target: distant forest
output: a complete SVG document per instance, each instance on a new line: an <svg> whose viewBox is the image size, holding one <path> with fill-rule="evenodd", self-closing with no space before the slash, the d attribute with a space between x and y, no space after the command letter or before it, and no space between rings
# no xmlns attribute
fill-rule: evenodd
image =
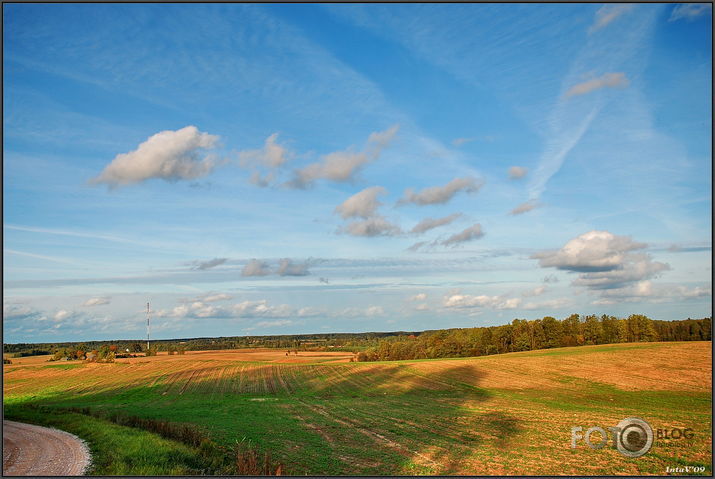
<svg viewBox="0 0 715 479"><path fill-rule="evenodd" d="M635 314L624 319L606 315L598 316L594 315L582 316L574 314L561 321L549 316L535 320L516 319L509 324L499 326L429 331L419 335L400 336L381 339L377 345L357 353L356 360L361 361L373 361L459 357L467 357L570 346L634 342L665 341L690 341L711 340L711 318L668 321L653 320L644 315Z"/></svg>
<svg viewBox="0 0 715 479"><path fill-rule="evenodd" d="M246 336L152 340L150 350L146 352L146 340L123 340L76 342L3 344L3 352L13 357L49 354L72 357L71 352L103 351L110 349L120 357L122 353L149 355L162 351L181 354L185 351L268 347L290 350L324 350L353 352L357 361L367 361L477 356L569 346L631 342L711 340L711 318L670 321L653 320L643 315L635 314L625 318L603 315L599 317L594 315L584 316L574 314L560 321L550 316L535 320L514 319L510 324L498 326L434 330L419 332L400 331L396 332L338 333L292 335Z"/></svg>

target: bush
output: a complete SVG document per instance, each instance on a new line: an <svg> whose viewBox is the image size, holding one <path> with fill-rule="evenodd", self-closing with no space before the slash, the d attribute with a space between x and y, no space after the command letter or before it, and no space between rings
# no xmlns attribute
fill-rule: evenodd
<svg viewBox="0 0 715 479"><path fill-rule="evenodd" d="M10 359L4 358L3 359L3 364L12 364L12 361Z"/></svg>

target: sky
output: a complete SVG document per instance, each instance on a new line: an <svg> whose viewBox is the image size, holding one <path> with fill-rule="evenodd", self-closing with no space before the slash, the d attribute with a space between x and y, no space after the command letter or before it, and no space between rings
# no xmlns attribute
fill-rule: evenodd
<svg viewBox="0 0 715 479"><path fill-rule="evenodd" d="M407 330L503 325L517 318L565 317L573 313L625 316L638 312L665 321L712 315L712 4L298 4L8 4L3 6L3 330L5 343L145 338L145 303L150 302L153 338Z"/></svg>

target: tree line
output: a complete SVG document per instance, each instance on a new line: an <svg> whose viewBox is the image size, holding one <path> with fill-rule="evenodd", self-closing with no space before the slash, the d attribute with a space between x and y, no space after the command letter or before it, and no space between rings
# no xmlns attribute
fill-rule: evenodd
<svg viewBox="0 0 715 479"><path fill-rule="evenodd" d="M509 324L498 326L428 331L418 335L405 335L382 339L377 345L356 354L356 361L372 361L482 356L510 352L573 346L634 342L711 340L711 318L664 321L653 320L644 315L634 314L624 318L606 315L599 316L573 314L562 320L549 316L535 320L515 319Z"/></svg>

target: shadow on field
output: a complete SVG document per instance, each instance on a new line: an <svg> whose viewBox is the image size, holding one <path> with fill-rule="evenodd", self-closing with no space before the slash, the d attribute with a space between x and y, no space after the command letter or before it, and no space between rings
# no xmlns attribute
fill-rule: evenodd
<svg viewBox="0 0 715 479"><path fill-rule="evenodd" d="M27 397L6 403L5 414L12 418L13 409L31 406L88 408L174 422L195 424L209 431L212 439L227 446L248 440L284 464L289 474L336 475L477 474L485 472L472 469L465 463L486 445L506 450L521 429L520 420L487 406L492 393L479 387L482 377L470 364L440 365L439 373L429 374L429 368L412 368L410 362L376 363L249 365L226 374L225 364L209 367L202 365L188 373L162 374L161 368L146 378L146 386L112 387L105 383L100 393L86 391L77 393L57 391L42 397ZM224 370L222 374L213 374L218 367Z"/></svg>

